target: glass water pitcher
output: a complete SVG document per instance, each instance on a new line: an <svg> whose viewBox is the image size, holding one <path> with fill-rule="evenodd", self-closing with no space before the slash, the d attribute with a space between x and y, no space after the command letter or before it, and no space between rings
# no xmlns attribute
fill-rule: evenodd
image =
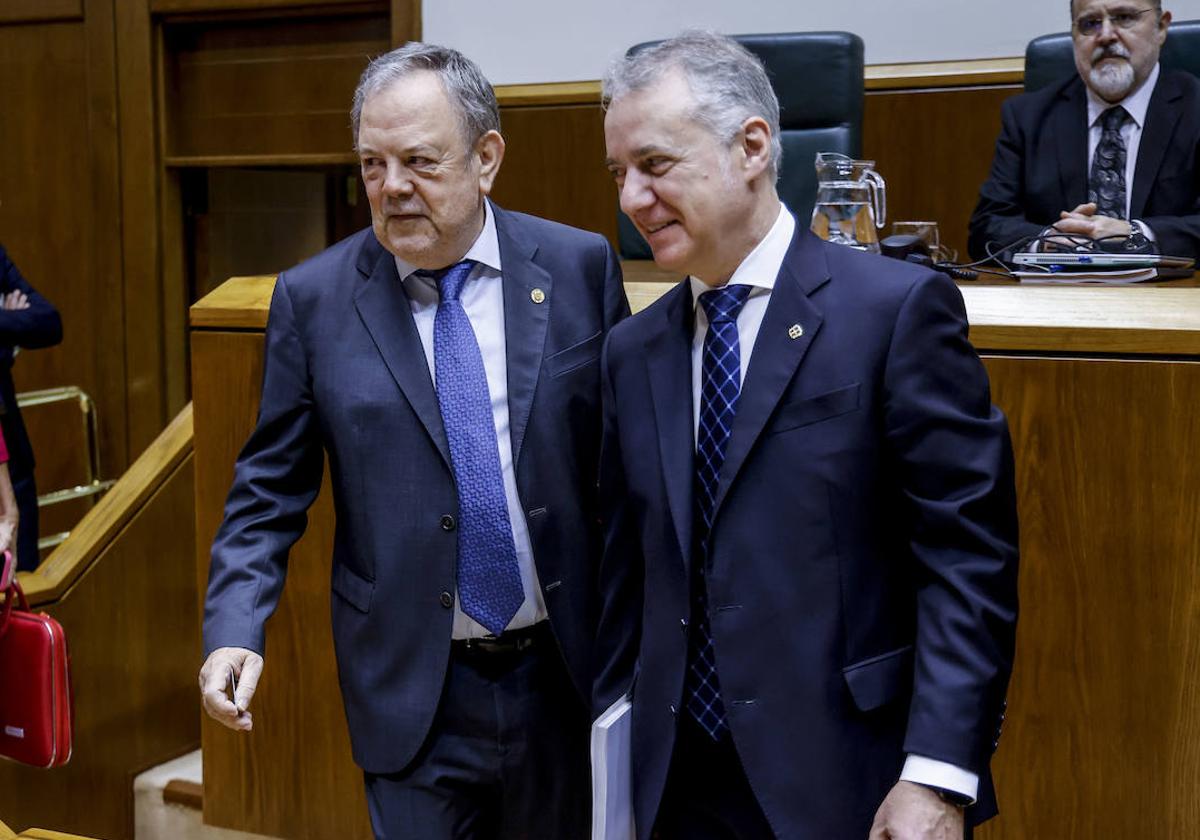
<svg viewBox="0 0 1200 840"><path fill-rule="evenodd" d="M880 251L877 230L884 226L886 219L886 186L882 177L873 169L875 161L855 160L839 153L821 152L816 154L817 191L810 229L824 240L876 253Z"/></svg>

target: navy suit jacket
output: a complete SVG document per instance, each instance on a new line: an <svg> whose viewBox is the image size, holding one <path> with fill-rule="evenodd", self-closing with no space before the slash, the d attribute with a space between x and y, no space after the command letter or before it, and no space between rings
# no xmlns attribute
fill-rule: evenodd
<svg viewBox="0 0 1200 840"><path fill-rule="evenodd" d="M1063 82L1007 100L1002 107L1002 125L989 178L981 188L979 201L970 221L969 250L973 259L984 259L988 242L995 252L1022 236L1034 236L1059 219L1059 213L1087 202L1088 180L1087 98L1085 85L1077 75ZM1144 221L1154 232L1160 253L1200 258L1200 101L1200 81L1186 72L1162 70L1149 104L1138 152L1130 200L1130 217Z"/></svg>
<svg viewBox="0 0 1200 840"><path fill-rule="evenodd" d="M33 474L34 456L17 403L13 378L14 348L34 349L52 346L61 342L63 335L60 315L54 306L34 289L23 277L2 246L0 246L0 295L15 291L24 292L28 296L29 307L21 310L0 310L0 397L4 412L0 419L10 458L9 463L10 474L14 483Z"/></svg>
<svg viewBox="0 0 1200 840"><path fill-rule="evenodd" d="M453 614L441 595L455 592L457 533L440 527L442 515L457 515L457 496L437 399L408 301L391 256L368 228L278 277L267 327L262 401L256 428L239 457L222 525L214 541L204 628L206 653L225 645L264 651L264 625L281 595L289 547L300 537L328 456L336 515L332 571L332 618L340 681L355 761L370 773L397 772L409 763L429 731L443 685L450 649ZM590 695L592 642L597 612L595 581L600 546L595 493L600 434L599 355L608 329L628 312L616 255L603 237L494 207L502 266L511 437L518 489L554 634L584 704ZM544 303L530 299L533 289L544 291Z"/></svg>
<svg viewBox="0 0 1200 840"><path fill-rule="evenodd" d="M715 501L707 587L718 671L733 738L753 790L778 837L866 838L875 812L911 752L970 768L982 777L976 820L996 810L988 772L1012 663L1017 605L1017 533L1011 449L1005 419L991 404L987 376L968 339L964 308L956 286L939 273L826 243L799 227L775 285L748 365ZM635 806L639 837L647 839L662 796L683 697L693 520L692 297L687 281L612 331L602 365L605 411L601 488L606 531L595 711L632 687Z"/></svg>

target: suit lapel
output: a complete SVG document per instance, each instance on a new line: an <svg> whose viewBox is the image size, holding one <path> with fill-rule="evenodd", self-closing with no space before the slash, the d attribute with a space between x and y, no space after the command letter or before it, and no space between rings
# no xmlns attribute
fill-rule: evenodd
<svg viewBox="0 0 1200 840"><path fill-rule="evenodd" d="M1173 77L1162 71L1148 106L1145 123L1143 127L1135 169L1129 216L1135 220L1144 214L1150 190L1155 181L1183 109L1174 104L1183 96L1180 87Z"/></svg>
<svg viewBox="0 0 1200 840"><path fill-rule="evenodd" d="M797 230L778 276L752 351L739 400L714 503L713 521L717 521L723 501L752 448L806 354L823 322L823 316L807 296L829 280L829 273L819 241L800 225Z"/></svg>
<svg viewBox="0 0 1200 840"><path fill-rule="evenodd" d="M448 468L451 464L448 446L428 365L412 314L410 304L398 275L393 256L379 245L371 233L360 252L357 267L362 277L355 294L354 302L360 318L371 336L389 371L440 452Z"/></svg>
<svg viewBox="0 0 1200 840"><path fill-rule="evenodd" d="M550 312L554 302L551 275L532 261L539 247L525 236L512 217L492 203L502 263L510 438L514 467L520 464L520 456L540 372ZM540 290L542 295L534 295L535 290Z"/></svg>
<svg viewBox="0 0 1200 840"><path fill-rule="evenodd" d="M665 295L661 322L645 342L648 373L666 491L684 565L690 561L693 505L694 444L691 347L693 307L689 281L685 280Z"/></svg>
<svg viewBox="0 0 1200 840"><path fill-rule="evenodd" d="M1064 100L1063 106L1055 109L1051 118L1056 145L1060 183L1064 200L1063 209L1072 210L1079 204L1086 202L1088 190L1087 162L1088 158L1088 135L1086 93L1082 81L1077 78L1060 93Z"/></svg>

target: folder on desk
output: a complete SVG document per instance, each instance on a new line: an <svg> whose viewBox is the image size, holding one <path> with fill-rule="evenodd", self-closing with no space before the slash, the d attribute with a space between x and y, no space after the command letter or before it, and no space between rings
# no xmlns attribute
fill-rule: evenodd
<svg viewBox="0 0 1200 840"><path fill-rule="evenodd" d="M592 840L633 840L635 836L632 797L631 762L631 702L628 696L622 696L593 723L591 731L592 790Z"/></svg>

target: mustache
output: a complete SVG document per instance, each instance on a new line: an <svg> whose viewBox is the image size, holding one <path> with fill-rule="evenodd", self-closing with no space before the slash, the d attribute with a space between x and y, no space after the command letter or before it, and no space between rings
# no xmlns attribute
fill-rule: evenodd
<svg viewBox="0 0 1200 840"><path fill-rule="evenodd" d="M1129 51L1124 45L1117 43L1106 45L1098 46L1094 49L1091 58L1093 63L1097 62L1106 58L1123 58L1128 59L1130 55Z"/></svg>

